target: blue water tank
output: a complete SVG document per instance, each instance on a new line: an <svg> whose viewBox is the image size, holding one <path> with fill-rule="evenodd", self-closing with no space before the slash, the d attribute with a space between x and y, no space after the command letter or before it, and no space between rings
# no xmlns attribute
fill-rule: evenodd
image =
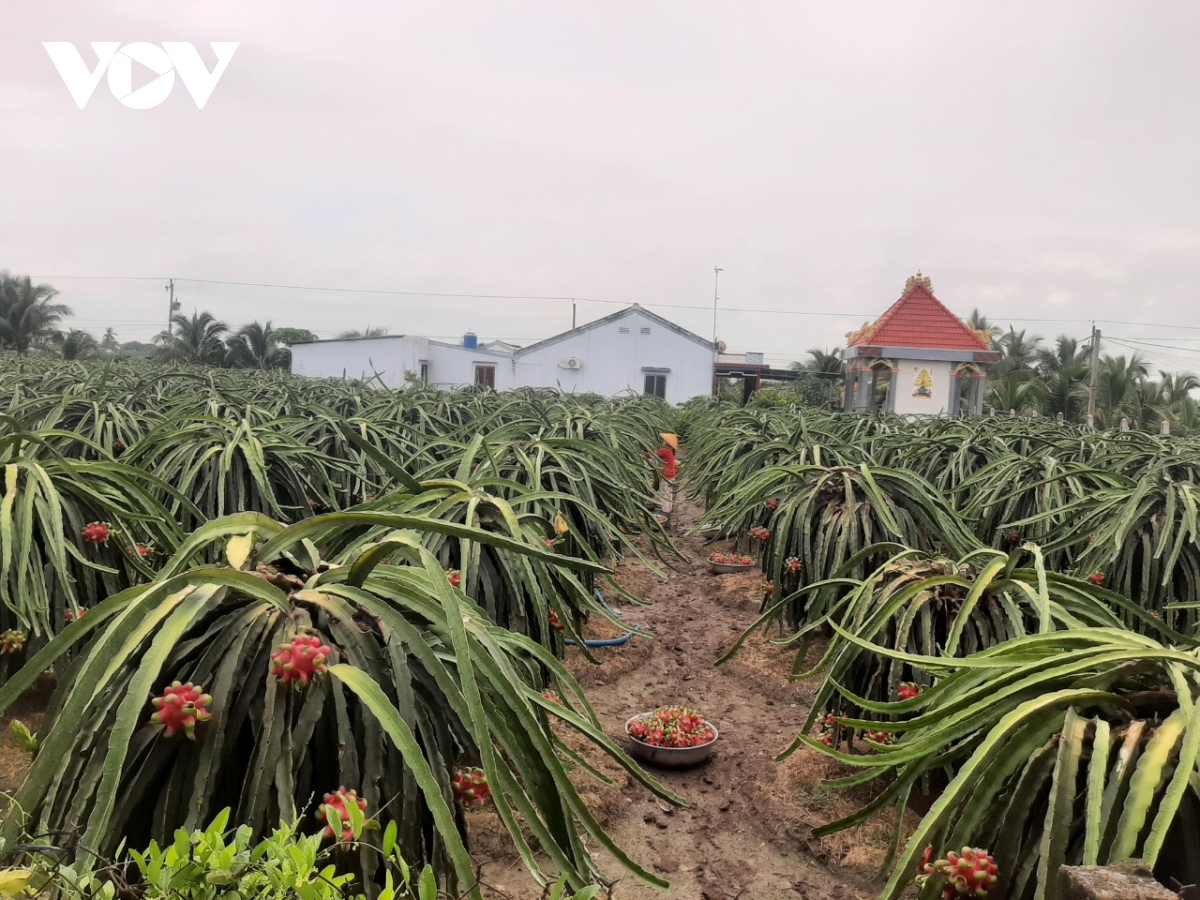
<svg viewBox="0 0 1200 900"><path fill-rule="evenodd" d="M478 337L472 332L468 332L463 336L462 343L462 347L469 349L476 349L478 346Z"/></svg>

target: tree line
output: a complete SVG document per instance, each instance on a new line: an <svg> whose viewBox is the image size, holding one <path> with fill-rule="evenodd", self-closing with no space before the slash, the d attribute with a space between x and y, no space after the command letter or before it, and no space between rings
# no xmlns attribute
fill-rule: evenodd
<svg viewBox="0 0 1200 900"><path fill-rule="evenodd" d="M34 284L30 277L0 272L0 350L26 354L56 355L71 361L101 355L133 355L152 358L165 362L233 368L289 369L292 359L288 344L315 340L319 337L308 329L285 327L275 328L269 320L265 324L255 321L235 329L206 311L172 315L169 330L160 333L151 344L135 341L120 342L114 328L108 327L100 339L84 329L59 327L74 314L70 306L58 300L59 292L49 284ZM345 332L338 337L372 337L386 334L387 328L373 327Z"/></svg>

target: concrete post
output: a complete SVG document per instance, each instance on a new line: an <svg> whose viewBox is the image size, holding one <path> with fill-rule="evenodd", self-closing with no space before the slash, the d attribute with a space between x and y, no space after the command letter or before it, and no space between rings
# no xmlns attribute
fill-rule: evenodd
<svg viewBox="0 0 1200 900"><path fill-rule="evenodd" d="M949 385L949 394L947 402L947 415L954 418L958 413L960 392L961 390L959 378L959 373L957 368L952 368L950 372Z"/></svg>
<svg viewBox="0 0 1200 900"><path fill-rule="evenodd" d="M899 370L898 366L891 366L891 378L888 391L886 409L889 413L895 413L895 408L899 384L898 380Z"/></svg>
<svg viewBox="0 0 1200 900"><path fill-rule="evenodd" d="M1104 867L1062 866L1058 871L1060 897L1064 900L1178 900L1178 895L1156 881L1149 866L1139 860L1127 860L1120 863Z"/></svg>

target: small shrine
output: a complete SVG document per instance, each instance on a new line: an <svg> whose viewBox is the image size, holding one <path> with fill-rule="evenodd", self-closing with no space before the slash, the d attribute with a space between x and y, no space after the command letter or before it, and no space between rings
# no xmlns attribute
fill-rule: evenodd
<svg viewBox="0 0 1200 900"><path fill-rule="evenodd" d="M862 413L885 411L905 415L981 415L986 391L987 366L1001 358L999 353L991 349L991 332L975 330L958 318L934 296L930 278L919 273L907 279L903 294L879 319L847 335L847 347L842 354L845 379L844 410Z"/></svg>

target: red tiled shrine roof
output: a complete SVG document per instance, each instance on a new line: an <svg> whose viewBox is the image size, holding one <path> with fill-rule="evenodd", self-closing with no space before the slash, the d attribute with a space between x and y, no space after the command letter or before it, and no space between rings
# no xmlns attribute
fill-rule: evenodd
<svg viewBox="0 0 1200 900"><path fill-rule="evenodd" d="M972 330L940 302L932 292L930 278L919 273L908 279L903 295L875 322L847 335L848 346L868 345L882 347L901 347L940 350L978 351L990 349L990 335Z"/></svg>

